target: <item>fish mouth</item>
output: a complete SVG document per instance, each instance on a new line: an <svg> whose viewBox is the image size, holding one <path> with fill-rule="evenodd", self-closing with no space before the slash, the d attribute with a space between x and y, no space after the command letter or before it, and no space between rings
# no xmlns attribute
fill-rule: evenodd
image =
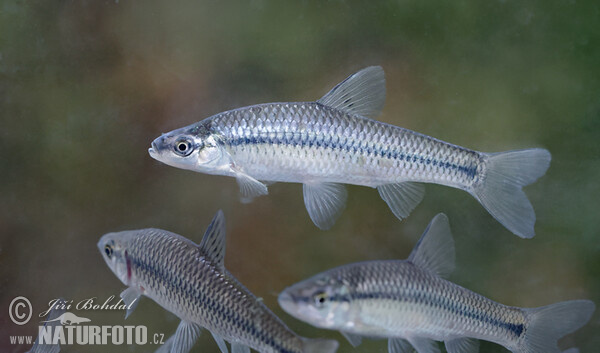
<svg viewBox="0 0 600 353"><path fill-rule="evenodd" d="M157 159L158 155L158 150L159 150L154 140L151 144L151 146L148 150L148 151L149 154L152 158Z"/></svg>
<svg viewBox="0 0 600 353"><path fill-rule="evenodd" d="M296 313L297 311L297 306L292 295L286 291L284 291L279 294L278 298L278 302L281 308L288 313L292 315Z"/></svg>

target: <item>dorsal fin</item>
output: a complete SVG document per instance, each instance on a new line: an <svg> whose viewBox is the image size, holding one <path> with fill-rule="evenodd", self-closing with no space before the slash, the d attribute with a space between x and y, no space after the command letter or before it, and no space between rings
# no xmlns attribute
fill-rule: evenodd
<svg viewBox="0 0 600 353"><path fill-rule="evenodd" d="M226 239L225 218L223 213L220 209L214 217L211 223L208 227L203 237L199 247L206 257L219 266L224 268L224 262L226 243Z"/></svg>
<svg viewBox="0 0 600 353"><path fill-rule="evenodd" d="M449 275L453 271L455 264L455 250L454 243L450 229L448 219L445 214L441 213L433 218L426 229L407 260L419 267L430 271L442 277Z"/></svg>
<svg viewBox="0 0 600 353"><path fill-rule="evenodd" d="M341 110L351 114L372 118L377 117L381 112L384 106L386 93L384 71L380 66L372 66L361 70L353 74L337 85L320 99L317 102L326 106Z"/></svg>

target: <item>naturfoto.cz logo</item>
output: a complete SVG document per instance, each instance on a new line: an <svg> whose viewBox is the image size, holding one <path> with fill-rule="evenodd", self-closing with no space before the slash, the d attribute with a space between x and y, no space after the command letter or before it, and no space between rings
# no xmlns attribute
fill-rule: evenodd
<svg viewBox="0 0 600 353"><path fill-rule="evenodd" d="M164 333L153 334L153 339L149 342L147 326L141 325L104 325L100 326L90 324L91 320L87 317L79 316L68 310L127 310L128 306L121 300L113 304L115 296L111 296L106 301L98 303L96 298L85 299L76 303L62 299L50 300L48 309L39 314L40 318L46 316L46 320L40 322L38 329L38 337L33 345L43 346L78 345L104 345L111 344L115 345L128 344L144 345L150 343L159 345L164 343ZM24 325L31 319L33 310L31 303L27 298L20 296L13 299L9 306L9 314L12 321L18 325ZM25 342L31 343L33 341L30 336L9 337L12 344L21 344Z"/></svg>

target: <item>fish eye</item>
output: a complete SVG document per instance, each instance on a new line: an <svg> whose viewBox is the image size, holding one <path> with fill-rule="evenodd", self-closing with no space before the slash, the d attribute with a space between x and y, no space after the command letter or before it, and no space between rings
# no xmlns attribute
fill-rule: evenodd
<svg viewBox="0 0 600 353"><path fill-rule="evenodd" d="M175 152L180 155L185 156L189 155L192 151L192 143L187 139L181 139L176 142L174 148Z"/></svg>
<svg viewBox="0 0 600 353"><path fill-rule="evenodd" d="M104 250L106 254L109 259L112 257L113 253L113 246L110 244L106 244Z"/></svg>
<svg viewBox="0 0 600 353"><path fill-rule="evenodd" d="M314 298L315 305L318 307L322 307L327 301L328 300L328 296L327 293L323 292L319 292L315 294L313 298Z"/></svg>

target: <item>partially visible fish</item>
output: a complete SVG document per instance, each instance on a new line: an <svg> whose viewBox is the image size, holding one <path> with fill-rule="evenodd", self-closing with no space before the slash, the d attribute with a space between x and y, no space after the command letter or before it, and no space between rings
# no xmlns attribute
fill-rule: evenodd
<svg viewBox="0 0 600 353"><path fill-rule="evenodd" d="M199 245L179 235L161 229L147 229L126 231L106 234L99 240L98 247L107 264L115 274L128 288L121 293L122 300L130 307L126 317L135 309L141 295L147 296L166 309L179 317L181 321L174 336L168 340L161 352L183 353L189 352L204 327L210 331L222 352L227 353L226 341L231 343L233 353L249 353L250 348L267 353L332 353L337 350L338 342L333 340L303 338L294 333L257 298L233 277L224 267L225 245L225 218L220 210L212 221Z"/></svg>
<svg viewBox="0 0 600 353"><path fill-rule="evenodd" d="M531 149L498 153L486 153L474 151L405 129L371 119L380 114L384 104L386 91L384 73L381 67L369 67L350 76L316 102L274 103L256 105L223 112L186 127L164 134L153 141L149 153L151 157L168 165L198 172L235 177L240 187L243 202L268 193L266 184L260 181L302 183L305 205L313 222L321 229L331 228L343 210L347 197L346 189L342 184L362 185L376 188L398 219L406 218L422 199L424 192L421 182L441 184L467 191L480 201L490 214L514 234L526 238L534 237L535 213L522 188L545 174L551 159L550 153L543 149Z"/></svg>
<svg viewBox="0 0 600 353"><path fill-rule="evenodd" d="M363 337L387 338L389 353L411 352L411 345L420 353L440 352L436 341L444 341L448 353L472 353L478 350L478 339L494 342L514 352L525 353L558 353L557 339L582 327L590 318L596 306L590 300L577 300L561 302L539 308L522 308L504 305L443 279L454 267L454 245L447 218L444 214L439 214L432 220L407 260L372 261L350 264L326 271L286 289L279 295L279 304L290 315L318 327L340 331L354 345L358 345ZM574 349L567 352L578 352Z"/></svg>

